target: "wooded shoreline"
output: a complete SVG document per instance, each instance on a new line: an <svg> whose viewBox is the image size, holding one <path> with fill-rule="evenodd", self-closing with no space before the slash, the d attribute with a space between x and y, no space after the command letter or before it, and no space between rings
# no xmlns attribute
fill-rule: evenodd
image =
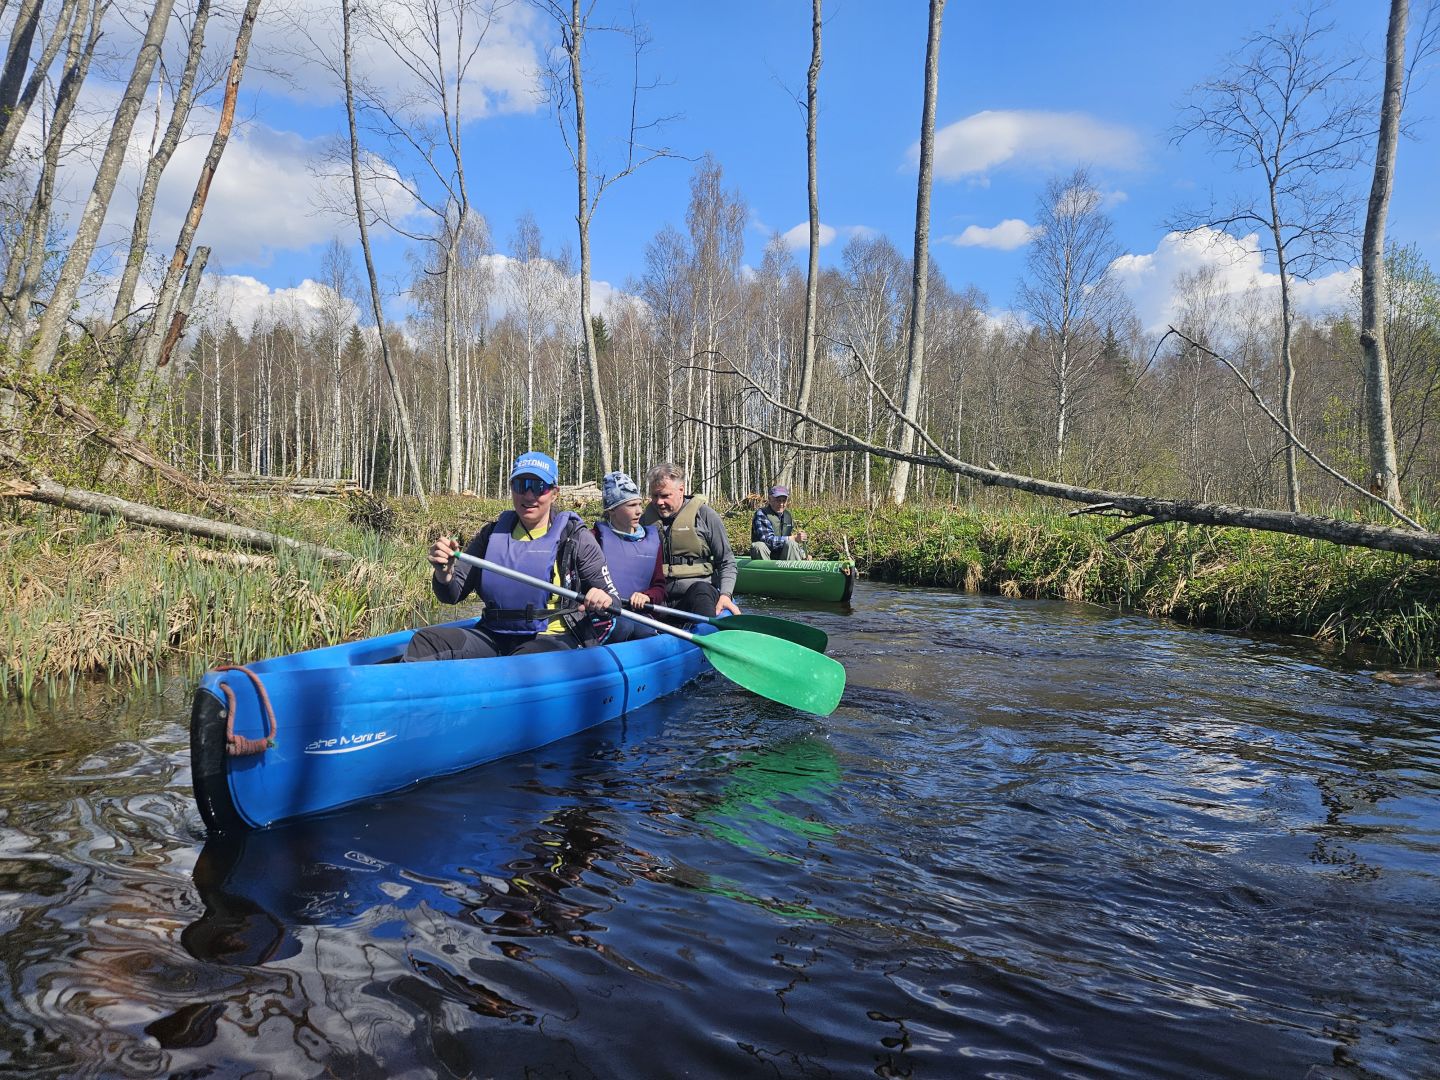
<svg viewBox="0 0 1440 1080"><path fill-rule="evenodd" d="M409 500L395 500L384 535L354 520L359 500L256 499L253 523L316 547L262 554L142 528L108 517L6 500L1 584L6 613L0 679L5 697L63 693L91 675L139 682L159 671L197 674L209 667L365 637L453 617L428 590L422 549L435 534L462 532L494 516L501 503L465 497L434 498L427 513ZM1025 598L1081 601L1218 629L1300 635L1368 667L1432 668L1440 654L1440 565L1381 552L1342 547L1280 534L1170 526L1151 528L1111 543L1114 522L1030 509L909 505L901 509L830 504L799 507L816 558L853 558L863 575L879 580ZM739 503L724 516L739 549L748 544L749 508ZM325 559L324 550L351 553L350 565ZM579 507L591 518L599 506Z"/></svg>

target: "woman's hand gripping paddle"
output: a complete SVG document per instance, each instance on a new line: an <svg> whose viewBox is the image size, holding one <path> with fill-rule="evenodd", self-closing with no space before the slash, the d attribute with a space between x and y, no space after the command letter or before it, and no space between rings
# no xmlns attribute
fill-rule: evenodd
<svg viewBox="0 0 1440 1080"><path fill-rule="evenodd" d="M797 709L826 716L837 707L845 686L845 670L838 662L790 640L745 630L699 635L615 606L608 613L683 639L702 649L714 668L735 683L755 693ZM456 552L456 558L483 569L572 600L582 600L576 592L464 552ZM729 622L733 617L718 621Z"/></svg>

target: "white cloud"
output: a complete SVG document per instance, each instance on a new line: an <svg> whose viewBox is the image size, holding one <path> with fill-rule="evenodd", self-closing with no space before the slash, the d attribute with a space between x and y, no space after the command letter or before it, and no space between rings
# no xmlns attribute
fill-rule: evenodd
<svg viewBox="0 0 1440 1080"><path fill-rule="evenodd" d="M341 82L315 55L323 51L338 65L341 35L339 6L328 0L291 0L282 6L265 5L257 22L251 56L271 58L269 64L252 63L244 85L317 106L341 102ZM529 4L500 6L473 54L463 89L462 114L467 122L499 114L534 112L541 104L537 74L542 68L539 39L542 27ZM368 27L357 21L353 62L357 80L391 100L418 89L412 71L379 39L420 41L411 19L408 25ZM456 5L442 5L441 41L453 50L458 34L455 18ZM405 7L392 4L376 8L392 25L407 17ZM474 8L466 8L472 17L466 29L466 45L473 45L478 29ZM434 104L421 110L429 116L439 114ZM454 55L446 58L453 68Z"/></svg>
<svg viewBox="0 0 1440 1080"><path fill-rule="evenodd" d="M1019 219L1005 219L994 227L969 226L957 235L943 237L944 241L959 247L978 247L1007 251L1022 247L1037 235L1040 229Z"/></svg>
<svg viewBox="0 0 1440 1080"><path fill-rule="evenodd" d="M359 321L359 311L353 301L342 298L337 301L335 294L329 287L307 278L294 287L275 288L249 275L207 274L201 302L209 310L197 313L197 321L203 321L208 314L216 323L231 322L243 333L248 333L256 321L264 322L272 318L289 321L297 318L307 323L324 310L338 306L342 313L342 321L353 325Z"/></svg>
<svg viewBox="0 0 1440 1080"><path fill-rule="evenodd" d="M252 123L232 133L210 187L196 245L210 245L214 261L265 265L280 251L302 251L328 240L339 229L354 231L345 208L353 201L347 165L319 169L329 140L313 139ZM150 231L152 248L168 256L186 214L211 141L207 135L181 141L160 185ZM132 137L131 152L106 217L109 236L129 236L142 170L144 133ZM396 170L387 163L372 158L366 167L375 175L392 179L372 182L367 197L373 207L382 208L390 219L414 225L420 208L395 180ZM87 193L94 174L92 165L83 177L77 169L72 179L73 191ZM214 113L198 110L194 120L201 131L214 122Z"/></svg>
<svg viewBox="0 0 1440 1080"><path fill-rule="evenodd" d="M836 227L821 223L819 227L819 243L821 247L829 246L839 235L848 238L859 236L866 237L874 235L876 230L866 225L848 225ZM804 250L808 248L809 240L809 221L795 225L780 236L786 246L792 250Z"/></svg>
<svg viewBox="0 0 1440 1080"><path fill-rule="evenodd" d="M1124 168L1136 167L1141 157L1139 137L1131 129L1083 114L1026 110L985 110L944 127L935 134L935 173L941 180L953 180L980 175L1004 165L1046 169L1092 164ZM918 142L909 149L909 160L918 164Z"/></svg>
<svg viewBox="0 0 1440 1080"><path fill-rule="evenodd" d="M1162 329L1177 318L1180 307L1175 285L1182 275L1213 267L1221 294L1236 296L1257 292L1278 294L1279 275L1264 269L1264 256L1255 233L1239 239L1219 230L1202 229L1191 233L1169 232L1150 253L1123 255L1112 264L1112 270L1130 297L1146 329ZM1360 273L1355 267L1294 284L1294 300L1297 310L1313 315L1323 314L1347 303Z"/></svg>
<svg viewBox="0 0 1440 1080"><path fill-rule="evenodd" d="M796 225L782 234L782 239L786 246L793 250L799 250L808 248L809 242L809 222L803 222ZM823 247L828 246L834 240L837 233L834 227L821 223L818 230L819 234L819 245Z"/></svg>

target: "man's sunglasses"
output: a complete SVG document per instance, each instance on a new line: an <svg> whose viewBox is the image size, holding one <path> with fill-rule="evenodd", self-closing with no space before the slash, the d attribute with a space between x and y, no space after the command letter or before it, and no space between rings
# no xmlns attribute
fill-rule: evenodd
<svg viewBox="0 0 1440 1080"><path fill-rule="evenodd" d="M510 484L511 490L517 493L524 492L531 492L538 495L543 495L556 486L537 477L531 476L522 476L511 479Z"/></svg>

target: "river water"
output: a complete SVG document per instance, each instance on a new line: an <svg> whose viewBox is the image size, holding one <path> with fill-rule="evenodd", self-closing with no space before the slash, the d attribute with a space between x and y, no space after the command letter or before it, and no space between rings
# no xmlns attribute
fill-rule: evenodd
<svg viewBox="0 0 1440 1080"><path fill-rule="evenodd" d="M186 687L79 698L62 708L0 712L0 1076L339 1077L1288 1077L1305 1078L1440 1077L1440 699L1329 664L1306 647L1178 627L1079 605L1015 601L861 583L852 609L755 604L753 610L807 618L826 629L850 679L840 710L820 720L750 696L711 674L682 695L559 744L339 814L228 844L206 841L189 790Z"/></svg>

